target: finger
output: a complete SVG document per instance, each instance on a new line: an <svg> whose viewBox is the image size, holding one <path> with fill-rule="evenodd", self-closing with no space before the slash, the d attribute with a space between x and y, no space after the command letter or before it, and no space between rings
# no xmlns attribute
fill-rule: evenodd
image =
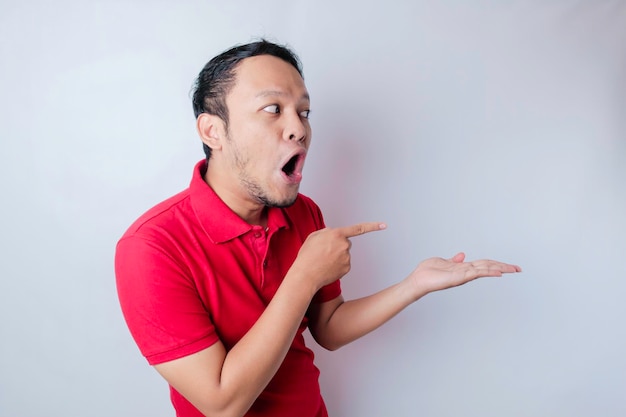
<svg viewBox="0 0 626 417"><path fill-rule="evenodd" d="M465 279L468 281L478 278L485 277L500 277L503 275L503 271L499 268L493 266L485 265L478 265L474 262L467 264L467 268L465 271Z"/></svg>
<svg viewBox="0 0 626 417"><path fill-rule="evenodd" d="M480 269L486 269L490 271L498 271L502 273L510 273L521 272L521 268L519 266L505 263L491 260L480 260L478 261L474 261L469 264L474 267Z"/></svg>
<svg viewBox="0 0 626 417"><path fill-rule="evenodd" d="M465 258L465 254L463 252L459 252L449 260L455 263L459 263L463 262Z"/></svg>
<svg viewBox="0 0 626 417"><path fill-rule="evenodd" d="M363 222L355 225L337 228L336 230L342 235L348 238L360 235L371 232L376 231L382 230L386 228L386 224L377 222Z"/></svg>
<svg viewBox="0 0 626 417"><path fill-rule="evenodd" d="M500 269L503 273L506 273L521 272L521 268L519 266L501 262L495 261L491 261L493 266Z"/></svg>

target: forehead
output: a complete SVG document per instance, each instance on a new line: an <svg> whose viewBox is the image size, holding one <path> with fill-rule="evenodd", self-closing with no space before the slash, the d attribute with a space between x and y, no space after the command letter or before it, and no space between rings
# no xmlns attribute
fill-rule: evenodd
<svg viewBox="0 0 626 417"><path fill-rule="evenodd" d="M284 95L288 95L298 99L304 96L308 96L304 81L296 69L289 63L279 58L269 55L261 55L244 59L237 66L235 72L235 82L229 96L240 97L244 97L255 96L264 92L271 91L279 92Z"/></svg>

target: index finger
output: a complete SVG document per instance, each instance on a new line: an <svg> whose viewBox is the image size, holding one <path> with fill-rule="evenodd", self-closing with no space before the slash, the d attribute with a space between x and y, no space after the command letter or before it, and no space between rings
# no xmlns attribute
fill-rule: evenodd
<svg viewBox="0 0 626 417"><path fill-rule="evenodd" d="M339 233L348 238L360 235L371 232L376 231L382 230L386 228L386 224L378 222L365 222L349 226L341 227L336 229Z"/></svg>

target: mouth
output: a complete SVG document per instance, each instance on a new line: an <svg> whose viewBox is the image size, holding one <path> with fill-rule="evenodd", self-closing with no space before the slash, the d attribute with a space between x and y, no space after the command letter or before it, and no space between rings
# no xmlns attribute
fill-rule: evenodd
<svg viewBox="0 0 626 417"><path fill-rule="evenodd" d="M302 171L304 163L305 157L305 152L300 151L292 155L282 167L281 169L283 177L287 180L288 183L296 184L301 182L302 178Z"/></svg>

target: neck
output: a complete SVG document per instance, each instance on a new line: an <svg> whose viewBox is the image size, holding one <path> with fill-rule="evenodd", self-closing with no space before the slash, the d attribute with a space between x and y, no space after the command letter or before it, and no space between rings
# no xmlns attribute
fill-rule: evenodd
<svg viewBox="0 0 626 417"><path fill-rule="evenodd" d="M204 175L204 180L227 206L241 218L248 223L252 225L259 225L266 228L267 222L267 206L247 198L243 198L236 192L237 188L229 186L225 181L219 179L228 177L215 172L215 168L212 169L212 163L209 163L205 174Z"/></svg>

